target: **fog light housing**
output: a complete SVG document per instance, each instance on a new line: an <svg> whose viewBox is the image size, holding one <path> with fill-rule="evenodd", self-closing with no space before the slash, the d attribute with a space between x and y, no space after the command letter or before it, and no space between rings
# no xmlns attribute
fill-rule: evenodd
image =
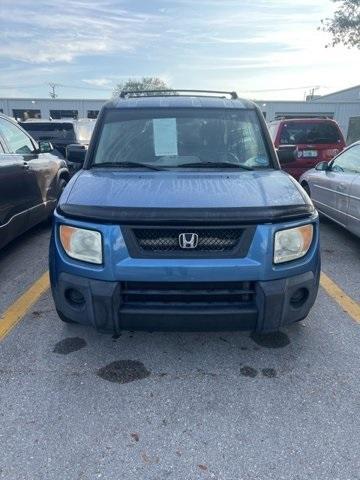
<svg viewBox="0 0 360 480"><path fill-rule="evenodd" d="M292 307L297 308L298 308L304 305L307 300L309 296L309 290L306 288L302 287L302 288L297 289L293 294L290 299L290 303Z"/></svg>
<svg viewBox="0 0 360 480"><path fill-rule="evenodd" d="M82 293L78 290L74 288L70 288L65 291L65 297L69 304L74 307L80 307L85 304L85 299Z"/></svg>

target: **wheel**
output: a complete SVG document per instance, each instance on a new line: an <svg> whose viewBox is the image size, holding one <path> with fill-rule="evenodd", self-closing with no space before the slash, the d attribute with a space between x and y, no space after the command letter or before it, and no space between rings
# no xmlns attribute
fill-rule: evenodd
<svg viewBox="0 0 360 480"><path fill-rule="evenodd" d="M56 311L60 319L65 323L71 324L75 324L78 323L70 319L64 315L60 311L56 309Z"/></svg>
<svg viewBox="0 0 360 480"><path fill-rule="evenodd" d="M309 186L306 182L303 182L301 185L309 197L311 198L311 194Z"/></svg>
<svg viewBox="0 0 360 480"><path fill-rule="evenodd" d="M67 184L67 180L63 178L60 178L58 185L58 192L57 199L59 199Z"/></svg>

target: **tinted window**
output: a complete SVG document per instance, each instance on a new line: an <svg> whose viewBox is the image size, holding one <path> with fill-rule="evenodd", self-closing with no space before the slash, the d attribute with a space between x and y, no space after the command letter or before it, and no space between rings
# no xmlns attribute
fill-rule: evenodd
<svg viewBox="0 0 360 480"><path fill-rule="evenodd" d="M332 166L333 171L348 171L353 172L360 173L360 145L355 145L344 152L337 157Z"/></svg>
<svg viewBox="0 0 360 480"><path fill-rule="evenodd" d="M50 110L50 117L54 119L69 118L74 118L74 119L78 117L78 111L76 110Z"/></svg>
<svg viewBox="0 0 360 480"><path fill-rule="evenodd" d="M99 113L99 110L88 110L87 114L87 118L92 119L96 119Z"/></svg>
<svg viewBox="0 0 360 480"><path fill-rule="evenodd" d="M206 162L231 162L254 167L269 167L269 160L262 133L256 113L251 110L240 109L236 110L184 109L168 110L164 109L154 110L147 109L129 111L113 110L106 113L95 157L94 163L99 164L105 162L134 162L149 163L154 165L172 167L187 163Z"/></svg>
<svg viewBox="0 0 360 480"><path fill-rule="evenodd" d="M6 120L0 118L0 127L1 133L5 139L9 147L11 153L22 154L30 154L34 152L34 146L31 141L29 137L20 130L17 126Z"/></svg>
<svg viewBox="0 0 360 480"><path fill-rule="evenodd" d="M72 123L58 122L41 123L31 122L25 122L20 125L33 136L37 140L58 140L75 141L74 127Z"/></svg>
<svg viewBox="0 0 360 480"><path fill-rule="evenodd" d="M280 139L280 144L334 144L342 142L341 135L337 126L332 123L326 122L290 122L288 123L284 123L281 130Z"/></svg>
<svg viewBox="0 0 360 480"><path fill-rule="evenodd" d="M25 120L31 118L41 118L41 112L40 110L30 109L24 110L26 109L13 109L13 117L16 119Z"/></svg>

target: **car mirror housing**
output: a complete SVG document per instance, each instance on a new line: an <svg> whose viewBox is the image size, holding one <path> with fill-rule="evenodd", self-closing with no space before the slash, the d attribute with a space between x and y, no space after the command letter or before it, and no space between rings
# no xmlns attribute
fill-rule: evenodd
<svg viewBox="0 0 360 480"><path fill-rule="evenodd" d="M75 144L71 144L66 147L66 157L67 161L74 163L81 164L81 166L84 162L86 153L86 147L83 145Z"/></svg>
<svg viewBox="0 0 360 480"><path fill-rule="evenodd" d="M327 171L331 169L331 168L327 162L325 161L321 161L323 162L319 162L315 167L316 170L319 171Z"/></svg>
<svg viewBox="0 0 360 480"><path fill-rule="evenodd" d="M282 145L277 149L277 153L280 164L283 164L290 163L296 160L296 146L294 145Z"/></svg>
<svg viewBox="0 0 360 480"><path fill-rule="evenodd" d="M39 141L38 143L39 149L39 153L49 153L53 151L54 149L52 143L48 141Z"/></svg>

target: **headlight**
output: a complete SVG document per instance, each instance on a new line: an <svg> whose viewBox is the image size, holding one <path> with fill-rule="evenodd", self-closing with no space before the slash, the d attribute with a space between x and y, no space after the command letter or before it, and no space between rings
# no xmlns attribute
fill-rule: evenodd
<svg viewBox="0 0 360 480"><path fill-rule="evenodd" d="M297 259L303 257L308 251L312 242L313 236L313 224L309 224L303 226L275 232L274 247L274 263L281 263Z"/></svg>
<svg viewBox="0 0 360 480"><path fill-rule="evenodd" d="M96 264L102 264L102 240L101 233L97 231L78 228L65 225L60 225L60 241L66 253L72 258Z"/></svg>

